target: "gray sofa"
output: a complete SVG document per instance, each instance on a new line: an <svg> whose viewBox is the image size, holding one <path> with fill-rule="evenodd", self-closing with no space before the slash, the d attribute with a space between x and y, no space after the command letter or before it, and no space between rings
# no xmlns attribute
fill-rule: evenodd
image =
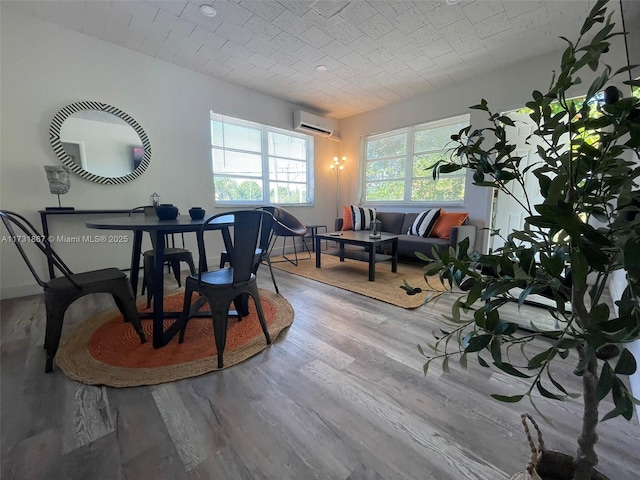
<svg viewBox="0 0 640 480"><path fill-rule="evenodd" d="M431 237L424 237L407 234L418 213L387 212L383 212L377 211L376 218L382 222L382 231L396 234L399 236L398 243L398 252L399 256L415 258L415 252L418 251L432 258L432 249L434 246L441 252L445 250L450 246L456 248L458 243L465 238L469 238L469 253L473 251L475 243L477 230L476 226L469 224L468 218L462 226L456 226L451 228L449 240ZM341 230L343 222L342 217L335 220L335 231Z"/></svg>

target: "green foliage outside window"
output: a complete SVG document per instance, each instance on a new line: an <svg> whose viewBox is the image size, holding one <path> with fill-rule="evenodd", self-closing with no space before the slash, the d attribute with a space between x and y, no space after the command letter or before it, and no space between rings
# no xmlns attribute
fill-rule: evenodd
<svg viewBox="0 0 640 480"><path fill-rule="evenodd" d="M263 197L261 185L255 181L244 181L240 179L235 179L227 177L218 177L214 179L214 183L216 194L216 199L224 201L233 201L237 200L250 201L260 201Z"/></svg>
<svg viewBox="0 0 640 480"><path fill-rule="evenodd" d="M384 137L376 140L372 140L367 143L367 159L374 159L402 155L406 154L406 134L403 133Z"/></svg>
<svg viewBox="0 0 640 480"><path fill-rule="evenodd" d="M404 181L396 182L378 182L368 183L367 188L367 201L402 201L404 197Z"/></svg>
<svg viewBox="0 0 640 480"><path fill-rule="evenodd" d="M429 169L438 162L444 160L451 135L468 125L468 116L453 119L449 122L437 122L419 125L371 137L366 140L365 179L365 202L400 202L413 203L436 202L459 202L464 199L465 173L445 174L435 181Z"/></svg>
<svg viewBox="0 0 640 480"><path fill-rule="evenodd" d="M406 163L404 158L397 158L393 159L372 161L367 163L366 176L369 181L380 180L384 180L403 179L404 177L405 165Z"/></svg>

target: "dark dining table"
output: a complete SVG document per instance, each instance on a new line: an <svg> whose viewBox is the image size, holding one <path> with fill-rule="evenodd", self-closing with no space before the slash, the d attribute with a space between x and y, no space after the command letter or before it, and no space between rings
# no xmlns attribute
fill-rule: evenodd
<svg viewBox="0 0 640 480"><path fill-rule="evenodd" d="M109 218L104 220L85 222L88 228L105 230L134 231L134 239L132 251L130 279L134 293L137 293L143 232L147 232L155 239L154 243L156 247L154 256L153 281L154 286L153 309L151 316L153 320L153 348L159 348L167 344L179 329L179 322L175 322L165 331L163 326L165 318L178 318L182 312L165 312L163 304L164 289L163 282L163 275L165 240L165 235L177 233L190 232L196 233L200 245L202 226L206 219L193 220L190 216L180 215L174 220L160 220L156 217L139 214L134 214L130 216ZM207 226L207 230L221 230L226 250L231 251L232 243L229 231L229 227L233 226L234 219L233 215L226 215L215 219ZM198 262L201 270L206 270L206 256L202 251Z"/></svg>

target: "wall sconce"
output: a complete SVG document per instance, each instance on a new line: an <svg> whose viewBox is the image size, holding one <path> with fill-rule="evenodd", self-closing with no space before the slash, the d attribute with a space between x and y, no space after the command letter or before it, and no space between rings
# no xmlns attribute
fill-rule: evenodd
<svg viewBox="0 0 640 480"><path fill-rule="evenodd" d="M153 206L159 206L160 204L160 197L155 191L150 197L150 204Z"/></svg>
<svg viewBox="0 0 640 480"><path fill-rule="evenodd" d="M346 160L347 160L346 156L340 157L335 156L329 168L334 171L336 175L336 219L340 216L339 208L340 202L339 203L340 187L340 175L345 166Z"/></svg>

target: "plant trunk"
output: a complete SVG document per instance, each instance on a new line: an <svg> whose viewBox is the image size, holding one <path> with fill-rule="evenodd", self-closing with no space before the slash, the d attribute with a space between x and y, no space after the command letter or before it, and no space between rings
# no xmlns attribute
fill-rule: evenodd
<svg viewBox="0 0 640 480"><path fill-rule="evenodd" d="M578 441L578 448L575 462L575 480L590 480L594 468L598 463L598 458L595 452L595 447L598 437L596 433L596 429L598 422L598 411L599 401L597 397L598 369L597 359L593 352L588 352L585 343L577 348L581 365L590 354L591 356L582 373L583 395L583 416L582 429ZM588 330L590 315L584 304L584 296L586 292L586 287L579 288L574 286L572 302L572 306L580 324L584 331Z"/></svg>

